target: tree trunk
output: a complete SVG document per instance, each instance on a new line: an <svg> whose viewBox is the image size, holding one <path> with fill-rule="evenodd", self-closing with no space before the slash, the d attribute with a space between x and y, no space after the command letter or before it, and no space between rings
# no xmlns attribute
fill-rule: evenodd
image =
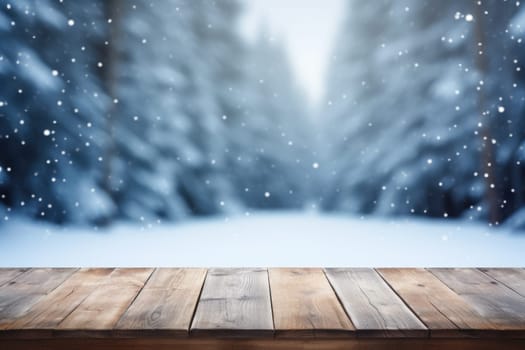
<svg viewBox="0 0 525 350"><path fill-rule="evenodd" d="M495 161L495 148L492 142L491 127L491 115L487 103L487 96L485 93L485 85L480 88L478 92L477 103L482 125L480 129L481 143L481 157L480 155L482 175L485 182L485 192L484 205L488 207L488 221L492 224L498 224L501 220L501 212L499 207L497 169L497 165ZM489 70L489 62L487 56L487 41L485 35L484 15L482 6L473 1L474 11L475 43L475 48L474 53L475 57L474 61L481 80L488 76Z"/></svg>
<svg viewBox="0 0 525 350"><path fill-rule="evenodd" d="M104 66L103 77L105 87L110 99L107 111L105 128L108 136L104 152L103 162L102 183L102 187L109 196L115 202L118 189L115 185L116 181L113 166L117 152L117 147L115 137L115 130L117 115L117 105L114 101L117 97L117 76L118 54L117 44L120 38L121 28L121 24L122 0L110 0L106 2L106 9L107 16L111 21L108 25L108 44L104 48L104 53L103 60Z"/></svg>

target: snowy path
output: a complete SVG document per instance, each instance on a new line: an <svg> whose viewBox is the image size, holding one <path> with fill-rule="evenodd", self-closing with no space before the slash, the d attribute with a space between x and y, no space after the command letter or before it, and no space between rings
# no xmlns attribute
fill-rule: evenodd
<svg viewBox="0 0 525 350"><path fill-rule="evenodd" d="M262 266L266 267L279 266L426 266L430 267L465 266L525 267L525 232L514 233L501 229L494 230L482 225L457 221L441 221L406 219L393 220L369 218L363 219L339 216L293 213L260 213L252 216L228 219L220 218L191 221L180 224L166 224L145 228L120 223L105 231L96 231L86 228L62 228L41 223L29 223L12 219L0 227L0 267L48 266L217 266Z"/></svg>

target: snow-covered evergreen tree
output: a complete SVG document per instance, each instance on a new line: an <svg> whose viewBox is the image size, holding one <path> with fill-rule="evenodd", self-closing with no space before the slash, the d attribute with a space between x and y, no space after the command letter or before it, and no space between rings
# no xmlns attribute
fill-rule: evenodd
<svg viewBox="0 0 525 350"><path fill-rule="evenodd" d="M510 66L510 72L506 71L506 78L509 79L505 85L509 98L503 106L505 108L506 132L502 139L507 141L503 153L506 167L501 170L505 175L507 193L505 207L513 216L509 221L511 225L523 228L525 215L525 184L523 180L525 176L525 122L523 106L525 102L525 71L523 67L525 60L525 53L523 49L525 42L525 8L522 3L515 3L517 12L512 18L505 31L506 39L503 43L510 52L506 57L506 66Z"/></svg>
<svg viewBox="0 0 525 350"><path fill-rule="evenodd" d="M73 1L22 0L14 2L0 1L0 77L5 84L0 85L0 143L4 151L0 156L0 199L9 211L23 211L50 220L105 223L116 217L151 221L157 218L176 219L183 216L235 211L245 205L259 207L298 207L305 198L305 181L310 175L303 171L308 136L304 135L306 116L281 49L262 41L252 49L245 44L235 24L242 11L238 0L169 0L161 2L112 0L83 3Z"/></svg>
<svg viewBox="0 0 525 350"><path fill-rule="evenodd" d="M14 211L22 211L34 216L56 221L92 221L111 214L114 207L97 185L97 165L100 154L100 147L105 138L102 122L106 96L100 85L98 77L97 57L103 43L104 19L100 0L84 4L76 2L21 0L12 2L0 1L0 112L0 165L1 169L0 184L1 201Z"/></svg>
<svg viewBox="0 0 525 350"><path fill-rule="evenodd" d="M231 126L232 141L231 164L232 173L239 195L248 206L256 208L297 208L303 206L311 191L313 164L309 146L311 141L309 133L311 129L309 114L303 97L294 83L294 78L283 47L276 39L263 30L252 45L246 67L246 82L243 113Z"/></svg>
<svg viewBox="0 0 525 350"><path fill-rule="evenodd" d="M122 216L136 220L157 217L173 218L183 215L186 210L182 200L178 197L176 188L180 171L178 157L187 158L186 152L192 152L191 143L185 132L189 122L188 118L181 110L181 96L188 78L183 74L184 62L189 61L185 44L190 41L187 20L186 7L180 8L180 1L130 3L125 1L113 1L112 8L111 39L110 46L113 53L107 56L108 73L106 83L113 101L109 114L108 128L113 136L108 143L105 151L107 160L104 178L108 189L117 204Z"/></svg>
<svg viewBox="0 0 525 350"><path fill-rule="evenodd" d="M308 138L304 136L306 113L298 96L282 52L261 42L253 49L245 46L235 25L241 9L237 1L198 1L174 0L161 3L142 3L122 5L119 22L118 41L113 44L119 47L115 69L117 78L115 97L119 102L115 109L114 131L116 146L114 173L110 175L114 196L124 216L136 219L148 216L174 218L187 214L201 215L235 211L243 205L258 207L298 207L304 199L304 181L300 181L304 148Z"/></svg>
<svg viewBox="0 0 525 350"><path fill-rule="evenodd" d="M500 4L471 1L376 1L365 4L349 1L348 15L335 52L326 112L330 117L328 135L338 135L331 147L334 165L331 170L334 186L325 207L338 207L353 211L398 214L415 213L436 216L458 216L471 209L469 216L490 216L491 208L505 207L506 191L510 191L503 170L508 162L507 150L514 141L509 137L511 117L522 114L522 92L512 88L510 74L514 68L508 47L511 38L506 29L517 5L507 2ZM480 55L487 63L480 63Z"/></svg>
<svg viewBox="0 0 525 350"><path fill-rule="evenodd" d="M242 44L232 24L238 15L235 1L210 2L206 1L171 0L160 3L141 2L134 4L122 2L120 9L116 41L117 59L114 68L117 81L114 94L118 102L113 125L117 152L113 153L112 173L108 174L114 196L124 216L136 219L150 217L178 218L184 215L210 214L236 209L238 205L226 176L225 160L227 149L227 132L221 116L234 114L232 97L228 96L240 77L235 74L236 59L242 62Z"/></svg>
<svg viewBox="0 0 525 350"><path fill-rule="evenodd" d="M188 1L193 5L192 28L194 35L191 52L194 57L190 63L192 70L192 89L196 92L190 96L193 100L185 107L193 120L192 140L202 156L200 162L186 165L181 189L192 202L191 209L194 214L230 213L239 210L241 206L235 193L235 184L227 177L231 170L228 165L230 129L230 122L238 118L243 101L242 92L243 80L242 68L246 58L245 45L241 39L237 24L242 10L238 0L211 1L207 0L199 1Z"/></svg>

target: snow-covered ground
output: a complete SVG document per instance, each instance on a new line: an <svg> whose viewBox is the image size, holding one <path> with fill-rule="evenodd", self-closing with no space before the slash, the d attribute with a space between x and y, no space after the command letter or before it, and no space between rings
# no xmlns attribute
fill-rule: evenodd
<svg viewBox="0 0 525 350"><path fill-rule="evenodd" d="M493 229L481 224L447 220L355 218L344 216L297 213L260 213L245 217L201 219L177 224L160 224L143 227L126 224L117 224L106 230L97 230L86 228L66 228L44 224L12 219L0 226L0 267L48 266L182 266L186 267L209 266L221 267L260 266L346 266L351 267L378 266L472 266L519 267L525 266L525 232L513 232L502 229Z"/></svg>

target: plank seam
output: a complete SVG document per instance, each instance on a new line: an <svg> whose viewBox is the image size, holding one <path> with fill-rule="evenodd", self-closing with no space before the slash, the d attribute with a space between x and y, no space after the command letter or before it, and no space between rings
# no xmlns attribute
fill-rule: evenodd
<svg viewBox="0 0 525 350"><path fill-rule="evenodd" d="M470 306L474 309L471 302L463 295L468 295L468 293L461 293L457 292L438 276L437 274L433 273L432 269L426 269L442 283ZM523 296L507 286L507 285L503 283L499 283L497 287L506 290L511 291L509 292L514 293L521 298L523 298ZM489 276L481 271L479 271L479 268L466 268L468 269L480 272L481 274L489 279L489 281L500 282L491 276ZM485 317L486 322L491 325L493 329L497 329L497 323L493 323L493 320ZM497 309L501 310L501 307L499 305L495 305ZM478 310L474 310L479 314L481 315ZM460 268L451 268L455 270ZM492 298L491 301L492 303Z"/></svg>
<svg viewBox="0 0 525 350"><path fill-rule="evenodd" d="M520 296L524 298L525 298L525 295L524 295L517 291L513 288L497 278L479 268L475 268L483 274L507 288L514 292Z"/></svg>
<svg viewBox="0 0 525 350"><path fill-rule="evenodd" d="M19 268L19 270L18 274L17 274L10 279L6 281L2 284L1 283L0 288L8 284L22 275L27 273L32 269L28 268L28 269ZM18 268L14 268L17 269L18 269Z"/></svg>
<svg viewBox="0 0 525 350"><path fill-rule="evenodd" d="M351 317L344 306L340 297L335 289L326 273L326 268L323 268L322 271L324 276L328 283L330 287L334 293L340 305L348 319L353 327L355 332L357 333L358 330L355 325Z"/></svg>
<svg viewBox="0 0 525 350"><path fill-rule="evenodd" d="M42 314L41 312L40 314L36 314L34 315L21 325L23 325L23 326L31 324L34 320ZM64 282L60 284L61 286L66 283L69 279L72 279L74 275L78 274L82 269L79 268L68 277ZM64 318L62 318L56 326L66 318L71 313L67 313ZM40 304L41 300L40 300L34 305L36 306ZM75 289L69 293L66 297L73 293ZM87 296L81 300L79 304L83 302ZM74 309L79 306L77 304Z"/></svg>
<svg viewBox="0 0 525 350"><path fill-rule="evenodd" d="M393 292L407 307L420 322L426 327L427 331L427 338L431 338L431 330L430 328L417 313L409 304L395 289L381 273L381 272L376 269L376 268L372 268L387 285Z"/></svg>
<svg viewBox="0 0 525 350"><path fill-rule="evenodd" d="M432 271L432 268L425 268L425 270L429 272L431 274L445 286L461 299L470 307L477 313L479 314L479 312L473 308L470 302L461 294L457 292L444 281L436 274ZM497 328L492 321L492 320L485 318L486 322L489 324L495 329ZM452 323L457 326L454 322L447 317L448 320ZM458 328L459 330L463 330L463 328L459 327Z"/></svg>
<svg viewBox="0 0 525 350"><path fill-rule="evenodd" d="M428 300L428 302L432 305L435 310L445 318L451 322L458 330L463 330L463 328L458 325L455 321L451 319L436 306L432 300Z"/></svg>
<svg viewBox="0 0 525 350"><path fill-rule="evenodd" d="M47 296L62 285L81 269L79 268L74 268L70 274L61 282L53 288L45 293L45 294L41 295L35 302L27 311L27 315L29 315L34 308L40 303L45 296ZM37 270L36 268L32 268L27 271L27 272ZM36 315L30 320L32 320L38 316ZM22 274L18 275L19 276Z"/></svg>
<svg viewBox="0 0 525 350"><path fill-rule="evenodd" d="M435 278L436 278L444 285L454 293L460 297L462 299L466 301L464 297L462 296L466 293L461 293L457 292L444 281L436 274L432 271L434 269L432 268L425 268L425 270L432 274ZM473 270L479 270L476 268L470 268ZM492 277L488 276L489 278L494 280ZM486 276L487 275L483 273L482 274ZM505 284L504 287L506 287L508 288ZM467 304L471 304L469 303L467 302ZM514 292L513 290L510 291Z"/></svg>
<svg viewBox="0 0 525 350"><path fill-rule="evenodd" d="M462 295L463 294L461 294L457 292L444 281L436 274L432 271L434 269L432 268L426 268L424 269L430 273L444 285L455 294L464 299Z"/></svg>
<svg viewBox="0 0 525 350"><path fill-rule="evenodd" d="M58 329L59 327L63 322L65 320L85 301L95 290L94 288L90 293L87 294L85 298L84 298L71 310L56 324L55 328ZM102 279L106 279L117 269L113 268L110 274L107 275L109 276L106 276ZM97 287L98 287L100 283L97 283Z"/></svg>
<svg viewBox="0 0 525 350"><path fill-rule="evenodd" d="M149 281L153 275L157 270L157 268L154 268L148 276L139 290L130 302L126 308L112 326L110 330L116 330L115 326L116 327L122 318L128 311L131 306L142 292Z"/></svg>
<svg viewBox="0 0 525 350"><path fill-rule="evenodd" d="M267 277L269 294L270 307L272 319L272 329L273 337L275 337L276 331L275 326L275 322L273 304L272 293L270 279L270 269L268 268L266 268Z"/></svg>
<svg viewBox="0 0 525 350"><path fill-rule="evenodd" d="M209 269L210 268L206 268L205 274L199 292L195 306L193 310L191 318L190 317L189 327L187 330L188 336L192 331L192 329L194 321L198 306L199 306L201 298L208 275Z"/></svg>
<svg viewBox="0 0 525 350"><path fill-rule="evenodd" d="M46 296L55 290L73 276L73 274L74 274L80 270L79 268L74 268L70 274L61 282L53 288L45 293ZM39 300L41 299L40 297Z"/></svg>
<svg viewBox="0 0 525 350"><path fill-rule="evenodd" d="M73 268L72 271L66 278L53 288L38 298L31 308L28 311L28 312L40 302L43 297L48 295L58 288L59 287L69 279L77 272L81 269L78 268ZM35 270L33 269L32 269L30 270Z"/></svg>

